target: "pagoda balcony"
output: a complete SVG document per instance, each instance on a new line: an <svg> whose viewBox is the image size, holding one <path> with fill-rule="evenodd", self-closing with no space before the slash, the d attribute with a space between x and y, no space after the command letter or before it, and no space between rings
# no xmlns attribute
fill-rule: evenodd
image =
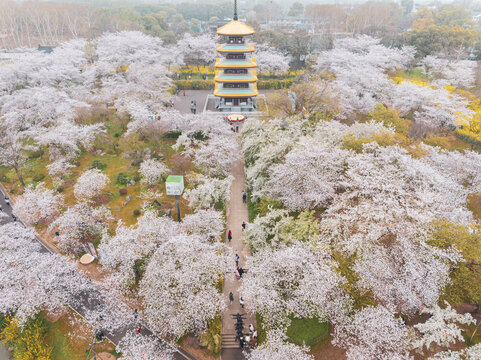
<svg viewBox="0 0 481 360"><path fill-rule="evenodd" d="M252 83L246 88L224 88L223 83L216 83L215 86L214 95L219 97L228 98L251 97L258 96L257 83Z"/></svg>
<svg viewBox="0 0 481 360"><path fill-rule="evenodd" d="M254 46L254 44L230 44L226 43L224 44L218 44L217 49L218 52L223 53L248 53L253 52L255 51Z"/></svg>
<svg viewBox="0 0 481 360"><path fill-rule="evenodd" d="M255 58L247 59L235 59L217 58L216 60L215 67L218 68L253 68L257 67L256 61Z"/></svg>
<svg viewBox="0 0 481 360"><path fill-rule="evenodd" d="M226 74L225 71L221 70L216 70L215 76L214 79L216 82L225 83L234 82L239 83L243 83L256 82L258 79L255 70L248 71L246 74Z"/></svg>

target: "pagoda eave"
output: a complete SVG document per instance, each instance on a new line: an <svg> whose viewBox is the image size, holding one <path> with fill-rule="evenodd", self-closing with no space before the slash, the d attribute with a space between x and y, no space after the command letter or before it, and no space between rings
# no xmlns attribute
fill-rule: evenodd
<svg viewBox="0 0 481 360"><path fill-rule="evenodd" d="M216 83L214 94L216 96L226 98L234 98L249 97L253 97L258 95L257 84L250 84L248 88L224 88L222 84Z"/></svg>
<svg viewBox="0 0 481 360"><path fill-rule="evenodd" d="M246 45L226 44L218 44L217 48L217 52L222 53L250 53L255 51L254 45L252 44Z"/></svg>
<svg viewBox="0 0 481 360"><path fill-rule="evenodd" d="M232 68L256 68L257 66L256 62L254 58L247 60L237 60L229 59L227 60L223 58L217 58L215 63L215 67L219 69Z"/></svg>

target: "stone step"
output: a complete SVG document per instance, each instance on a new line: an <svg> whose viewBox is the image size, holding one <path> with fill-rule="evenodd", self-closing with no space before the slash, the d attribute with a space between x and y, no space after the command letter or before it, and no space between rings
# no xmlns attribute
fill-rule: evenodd
<svg viewBox="0 0 481 360"><path fill-rule="evenodd" d="M221 348L222 347L224 349L238 349L240 348L240 344L236 343L237 344L230 344L228 345L222 344Z"/></svg>

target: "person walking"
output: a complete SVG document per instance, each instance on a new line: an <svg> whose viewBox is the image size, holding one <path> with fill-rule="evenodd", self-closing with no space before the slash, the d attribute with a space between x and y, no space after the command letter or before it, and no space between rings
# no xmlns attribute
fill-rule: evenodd
<svg viewBox="0 0 481 360"><path fill-rule="evenodd" d="M185 98L186 94L185 90L183 90L183 91L183 95Z"/></svg>
<svg viewBox="0 0 481 360"><path fill-rule="evenodd" d="M236 131L234 132L238 133L239 127L240 126L236 125Z"/></svg>
<svg viewBox="0 0 481 360"><path fill-rule="evenodd" d="M138 311L136 308L133 313L135 319L139 318L138 317Z"/></svg>
<svg viewBox="0 0 481 360"><path fill-rule="evenodd" d="M239 302L241 307L244 308L244 301L242 297L241 296Z"/></svg>
<svg viewBox="0 0 481 360"><path fill-rule="evenodd" d="M234 300L234 296L232 292L230 292L229 295L230 304L232 304Z"/></svg>
<svg viewBox="0 0 481 360"><path fill-rule="evenodd" d="M242 224L242 232L244 232L246 228L246 224L244 221Z"/></svg>
<svg viewBox="0 0 481 360"><path fill-rule="evenodd" d="M254 332L254 328L253 324L249 324L249 332L252 333Z"/></svg>
<svg viewBox="0 0 481 360"><path fill-rule="evenodd" d="M237 281L240 277L240 275L238 269L236 269L235 272L235 277Z"/></svg>
<svg viewBox="0 0 481 360"><path fill-rule="evenodd" d="M230 229L228 232L228 241L230 242L232 239L232 232Z"/></svg>
<svg viewBox="0 0 481 360"><path fill-rule="evenodd" d="M242 197L243 203L247 203L247 195L245 190L242 190Z"/></svg>
<svg viewBox="0 0 481 360"><path fill-rule="evenodd" d="M241 267L238 269L239 273L239 277L242 278L244 271L242 267Z"/></svg>
<svg viewBox="0 0 481 360"><path fill-rule="evenodd" d="M193 114L196 114L196 108L194 104L193 110Z"/></svg>
<svg viewBox="0 0 481 360"><path fill-rule="evenodd" d="M239 256L236 252L235 257L236 266L238 267L239 260Z"/></svg>

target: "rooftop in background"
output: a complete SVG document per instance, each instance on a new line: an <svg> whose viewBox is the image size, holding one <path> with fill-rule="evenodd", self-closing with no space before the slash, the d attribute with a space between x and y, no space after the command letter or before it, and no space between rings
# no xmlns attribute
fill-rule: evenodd
<svg viewBox="0 0 481 360"><path fill-rule="evenodd" d="M46 53L52 53L55 48L55 46L46 46L38 45L37 51L42 51Z"/></svg>
<svg viewBox="0 0 481 360"><path fill-rule="evenodd" d="M233 20L221 27L217 29L217 34L222 35L232 35L245 36L254 34L255 32L253 28L240 21L236 20Z"/></svg>

